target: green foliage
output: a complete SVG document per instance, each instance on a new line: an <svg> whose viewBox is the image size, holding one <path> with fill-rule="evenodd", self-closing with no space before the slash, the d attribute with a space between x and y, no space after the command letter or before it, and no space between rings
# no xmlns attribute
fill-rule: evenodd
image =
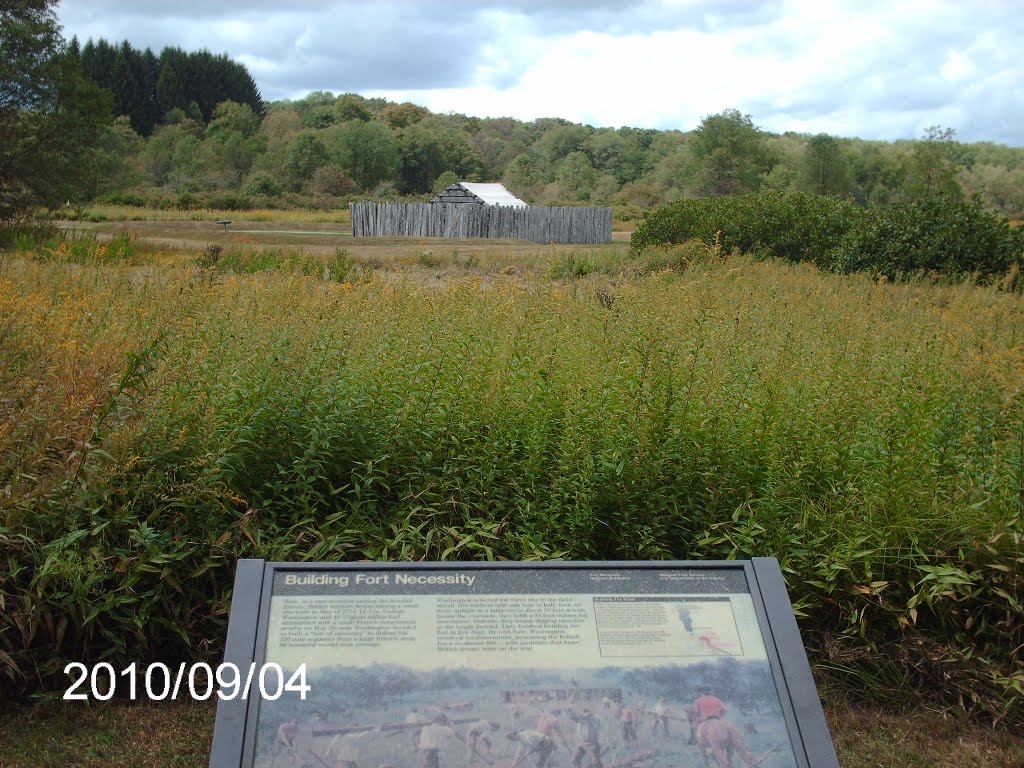
<svg viewBox="0 0 1024 768"><path fill-rule="evenodd" d="M603 129L596 131L588 137L585 143L585 150L597 170L613 177L618 186L640 179L649 169L650 161L647 153L656 132L627 128L617 130Z"/></svg>
<svg viewBox="0 0 1024 768"><path fill-rule="evenodd" d="M392 132L383 123L349 120L322 133L332 162L343 168L362 189L369 190L384 182L398 182L401 170L401 153L398 141Z"/></svg>
<svg viewBox="0 0 1024 768"><path fill-rule="evenodd" d="M166 121L166 114L179 109L198 121L208 122L215 118L217 105L228 101L249 107L255 115L262 115L264 106L257 86L245 67L223 55L215 55L206 50L190 53L171 47L164 48L157 57L151 50L137 51L127 40L115 46L102 39L88 41L81 49L79 60L86 77L94 84L111 92L114 100L116 114L130 117L133 128L142 136L149 136L157 126Z"/></svg>
<svg viewBox="0 0 1024 768"><path fill-rule="evenodd" d="M156 122L146 142L123 131L107 138L86 195L131 187L133 192L152 194L151 186L187 194L243 188L253 171L270 173L282 183L286 193L322 196L325 182L311 185L313 169L295 176L297 156L288 157L289 148L303 131L322 142L328 156L319 166L339 166L367 195L378 199L431 194L440 176L471 180L501 179L512 192L529 201L558 205L584 203L651 208L686 198L766 192L806 191L850 198L863 205L886 206L927 194L957 194L960 187L983 196L986 207L1013 216L1024 212L1024 150L952 142L950 131L933 130L921 141L887 143L789 133L774 136L756 128L751 117L732 110L708 116L694 132L593 128L554 118L523 123L510 118L486 119L454 114L436 115L417 105L318 91L296 101L270 104L257 131L253 128L262 113L252 105L230 98L210 108L185 94L178 73L189 71L188 54L169 48L156 61L160 74L156 88L162 122ZM144 61L151 55L101 43L86 45L81 55L101 71L113 70L118 59ZM280 207L292 204L284 193L260 203ZM183 133L197 137L200 147L190 141L174 156ZM135 64L120 68L138 80ZM176 135L163 130L176 125L183 129Z"/></svg>
<svg viewBox="0 0 1024 768"><path fill-rule="evenodd" d="M1003 275L1012 268L1024 266L1024 231L1012 228L1005 218L986 212L978 200L963 202L956 199L930 197L920 201L900 204L888 209L866 211L844 239L835 257L835 267L841 271L869 270L893 279L921 272L940 273L957 279L973 274L987 277Z"/></svg>
<svg viewBox="0 0 1024 768"><path fill-rule="evenodd" d="M259 128L260 118L250 105L227 100L218 104L214 109L213 118L206 128L206 136L225 143L232 135L239 134L246 139L253 136Z"/></svg>
<svg viewBox="0 0 1024 768"><path fill-rule="evenodd" d="M430 114L428 110L418 105L408 102L397 104L388 104L376 114L376 119L393 129L403 129L415 124Z"/></svg>
<svg viewBox="0 0 1024 768"><path fill-rule="evenodd" d="M367 121L371 119L371 114L366 105L366 101L361 95L350 93L346 93L338 96L333 107L337 117L337 122L346 122L352 120Z"/></svg>
<svg viewBox="0 0 1024 768"><path fill-rule="evenodd" d="M697 238L708 244L717 244L727 251L735 249L748 253L761 253L795 261L809 261L826 267L831 265L833 251L837 243L857 222L862 212L850 202L804 193L771 193L758 195L682 200L653 212L638 226L631 238L632 249L639 250L649 246L678 244Z"/></svg>
<svg viewBox="0 0 1024 768"><path fill-rule="evenodd" d="M352 281L356 279L361 279L366 276L367 270L357 263L354 257L345 249L335 249L334 257L328 261L327 267L329 279L339 282Z"/></svg>
<svg viewBox="0 0 1024 768"><path fill-rule="evenodd" d="M311 179L310 188L314 194L336 196L350 195L359 191L359 187L343 168L335 165L324 165L315 170Z"/></svg>
<svg viewBox="0 0 1024 768"><path fill-rule="evenodd" d="M244 192L248 195L263 195L272 197L279 196L283 191L282 186L273 175L265 172L257 172L247 181Z"/></svg>
<svg viewBox="0 0 1024 768"><path fill-rule="evenodd" d="M437 195L444 191L447 187L460 181L458 175L453 171L448 170L442 173L436 180L433 187L432 194Z"/></svg>
<svg viewBox="0 0 1024 768"><path fill-rule="evenodd" d="M104 133L101 148L87 172L79 199L120 190L153 196L154 186L179 195L242 189L254 171L270 173L283 184L285 192L260 203L280 207L292 204L285 193L324 196L332 193L314 190L345 187L322 180L310 185L316 167L338 166L370 196L381 198L428 195L444 173L468 180L502 179L515 194L529 201L558 205L584 202L651 208L691 197L798 191L849 197L862 205L887 206L895 202L961 194L961 189L982 195L986 207L1015 217L1024 213L1024 150L954 142L951 129L930 129L921 141L877 142L795 134L772 135L755 127L752 117L731 109L706 117L693 132L595 128L552 117L523 123L509 118L479 118L457 114L435 115L419 105L317 90L296 101L281 101L264 108L245 70L219 58L166 47L159 55L99 40L73 50L91 80L112 91L115 108L134 129ZM313 167L289 148L304 130L322 143L328 154ZM167 126L179 126L201 144L165 131Z"/></svg>
<svg viewBox="0 0 1024 768"><path fill-rule="evenodd" d="M529 154L521 154L512 160L505 169L502 180L510 191L520 197L528 200L535 199L545 179L545 173L542 165L536 158Z"/></svg>
<svg viewBox="0 0 1024 768"><path fill-rule="evenodd" d="M810 261L822 268L843 272L870 271L894 279L923 272L938 273L958 280L970 275L996 278L1021 267L1024 256L1024 232L1011 227L1007 220L985 211L978 199L968 203L939 197L880 209L861 209L849 202L805 193L773 193L768 194L680 201L649 214L632 235L632 248L637 253L649 247L682 243L694 238L731 250L779 257L792 261Z"/></svg>
<svg viewBox="0 0 1024 768"><path fill-rule="evenodd" d="M299 188L302 184L310 179L316 169L328 163L328 156L326 148L318 136L313 131L303 131L289 145L285 155L284 167L294 188Z"/></svg>
<svg viewBox="0 0 1024 768"><path fill-rule="evenodd" d="M589 159L585 153L577 151L569 154L559 162L555 176L556 181L565 189L568 198L574 201L584 201L589 199L597 178L597 174Z"/></svg>
<svg viewBox="0 0 1024 768"><path fill-rule="evenodd" d="M753 123L750 115L745 115L734 109L726 109L721 113L705 117L690 139L690 147L694 155L703 166L702 193L713 196L734 195L758 190L761 176L769 170L771 163L767 151L764 134Z"/></svg>
<svg viewBox="0 0 1024 768"><path fill-rule="evenodd" d="M595 271L595 265L587 256L574 251L570 251L558 255L551 268L551 278L556 279L568 279L584 277Z"/></svg>
<svg viewBox="0 0 1024 768"><path fill-rule="evenodd" d="M198 260L199 265L212 266L221 271L239 274L250 274L273 271L292 272L308 276L319 277L324 274L324 262L317 258L300 250L275 247L255 250L245 250L234 248L214 253L208 248Z"/></svg>
<svg viewBox="0 0 1024 768"><path fill-rule="evenodd" d="M897 284L732 256L692 241L662 251L672 272L598 282L603 249L567 249L568 276L592 270L586 280L474 288L463 282L419 292L392 280L351 285L352 257L339 253L326 283L321 262L290 251L204 254L204 265L152 265L143 291L136 267L82 263L59 249L43 263L26 251L7 260L4 275L14 288L0 295L0 388L16 414L0 437L0 541L0 686L7 695L41 678L62 686L65 660L216 659L224 630L233 562L248 555L282 560L780 557L813 656L834 676L873 681L870 696L929 695L1014 724L1022 722L1019 673L1024 637L1020 551L1024 481L1024 412L1020 392L1019 297L979 288Z"/></svg>
<svg viewBox="0 0 1024 768"><path fill-rule="evenodd" d="M583 151L594 130L586 126L568 124L554 127L543 134L533 145L532 151L546 166L553 167L565 158L574 153Z"/></svg>
<svg viewBox="0 0 1024 768"><path fill-rule="evenodd" d="M926 130L925 139L914 144L911 154L906 187L906 197L913 201L928 201L944 198L959 201L963 199L963 191L957 180L957 168L951 159L955 149L954 143L955 129L932 126Z"/></svg>
<svg viewBox="0 0 1024 768"><path fill-rule="evenodd" d="M721 249L717 243L709 244L698 238L681 243L657 248L648 248L643 250L642 257L641 271L647 273L669 271L680 273L684 272L694 266L720 260L724 257Z"/></svg>
<svg viewBox="0 0 1024 768"><path fill-rule="evenodd" d="M399 139L402 161L402 175L405 191L414 194L429 192L438 176L446 170L451 170L462 180L474 180L483 166L482 158L469 144L464 135L435 116L423 118L402 129Z"/></svg>
<svg viewBox="0 0 1024 768"><path fill-rule="evenodd" d="M0 135L0 224L12 222L34 206L54 208L67 202L79 202L95 190L98 172L104 161L99 148L111 121L110 102L100 89L83 78L78 62L66 50L51 6L52 2L11 2L0 7Z"/></svg>
<svg viewBox="0 0 1024 768"><path fill-rule="evenodd" d="M813 137L807 142L803 172L810 191L820 195L842 195L850 190L848 163L841 146L835 138L826 134L820 134Z"/></svg>

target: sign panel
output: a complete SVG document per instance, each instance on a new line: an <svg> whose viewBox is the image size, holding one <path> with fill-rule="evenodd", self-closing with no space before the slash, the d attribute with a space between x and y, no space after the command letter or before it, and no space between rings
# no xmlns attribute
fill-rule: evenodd
<svg viewBox="0 0 1024 768"><path fill-rule="evenodd" d="M251 561L239 569L226 661L253 671L260 682L245 700L221 702L210 765L339 768L484 768L639 768L682 765L790 767L837 765L797 633L798 661L779 654L778 635L797 628L782 586L787 621L772 626L754 563L395 564L292 564ZM774 560L760 563L760 580L782 579ZM235 632L235 610L249 625ZM768 602L778 601L778 582Z"/></svg>

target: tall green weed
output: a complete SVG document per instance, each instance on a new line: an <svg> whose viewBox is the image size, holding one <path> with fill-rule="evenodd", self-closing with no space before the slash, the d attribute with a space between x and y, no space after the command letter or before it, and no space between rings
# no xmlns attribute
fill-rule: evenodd
<svg viewBox="0 0 1024 768"><path fill-rule="evenodd" d="M0 297L0 351L18 364L0 375L16 431L0 433L4 455L0 502L1 685L15 693L58 673L67 659L127 661L214 657L223 638L233 564L239 556L286 560L433 559L634 559L776 556L780 559L814 660L851 686L872 679L876 698L906 696L923 690L993 719L1022 723L1020 694L1024 442L1020 298L987 288L880 283L866 276L825 275L807 266L730 257L687 260L684 275L664 271L595 287L581 283L488 286L460 280L440 290L391 281L335 282L281 268L254 275L231 271L208 281L197 266L131 268L19 260Z"/></svg>

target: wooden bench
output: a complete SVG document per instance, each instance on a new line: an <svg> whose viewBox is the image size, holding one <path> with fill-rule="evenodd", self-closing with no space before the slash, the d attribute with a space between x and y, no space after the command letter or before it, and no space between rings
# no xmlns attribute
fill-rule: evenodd
<svg viewBox="0 0 1024 768"><path fill-rule="evenodd" d="M216 223L224 226L224 230L226 231L232 222L229 220L217 220Z"/></svg>

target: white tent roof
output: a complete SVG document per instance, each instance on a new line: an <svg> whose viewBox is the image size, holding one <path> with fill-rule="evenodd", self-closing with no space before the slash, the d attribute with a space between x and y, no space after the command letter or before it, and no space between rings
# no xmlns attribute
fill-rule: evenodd
<svg viewBox="0 0 1024 768"><path fill-rule="evenodd" d="M512 207L529 207L528 204L511 194L501 183L481 183L459 182L460 186L480 198L485 204Z"/></svg>

